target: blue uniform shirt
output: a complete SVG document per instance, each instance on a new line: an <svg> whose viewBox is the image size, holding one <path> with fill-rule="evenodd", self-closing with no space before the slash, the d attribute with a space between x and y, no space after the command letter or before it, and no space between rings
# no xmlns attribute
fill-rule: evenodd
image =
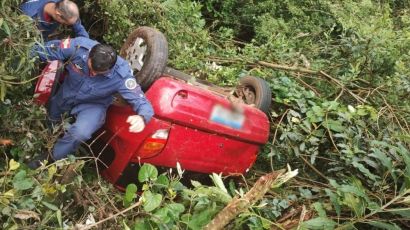
<svg viewBox="0 0 410 230"><path fill-rule="evenodd" d="M39 56L42 61L49 60L59 60L65 62L65 68L68 72L60 89L57 95L62 98L60 106L69 109L78 110L82 109L82 103L85 106L90 103L99 104L107 106L112 103L114 94L119 93L131 106L135 112L143 117L146 123L149 122L154 113L151 105L145 96L135 79L129 64L126 60L118 56L117 61L113 68L107 73L103 75L90 76L87 62L88 58L89 52L94 45L98 44L98 42L84 37L78 37L73 39L55 40L45 43L44 47L39 45L34 47L35 54Z"/></svg>
<svg viewBox="0 0 410 230"><path fill-rule="evenodd" d="M46 4L51 2L56 3L63 0L29 0L20 5L20 9L27 15L37 22L38 27L42 34L44 40L47 41L49 36L57 29L59 23L54 20L44 13L44 7ZM89 37L89 35L81 23L80 18L72 27L74 32L76 36L80 37Z"/></svg>

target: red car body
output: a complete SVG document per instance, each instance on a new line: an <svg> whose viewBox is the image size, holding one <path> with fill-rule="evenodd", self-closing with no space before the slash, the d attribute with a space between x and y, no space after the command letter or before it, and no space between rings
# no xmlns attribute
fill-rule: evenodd
<svg viewBox="0 0 410 230"><path fill-rule="evenodd" d="M177 163L185 170L203 173L221 173L228 175L245 173L253 164L261 147L267 142L269 133L269 122L267 116L261 111L251 106L243 104L234 106L224 95L193 85L169 75L164 74L145 92L146 96L152 104L155 112L154 116L141 133L132 133L128 131L129 125L126 121L128 116L136 114L127 104L115 103L108 109L105 124L97 134L100 148L93 148L94 154L101 157L106 165L102 171L102 175L112 183L123 187L130 181L131 177L138 177L134 168L143 163L150 163L157 166L176 168ZM51 62L43 71L35 89L36 101L40 104L45 104L50 95L55 73L54 69L59 65L55 62Z"/></svg>

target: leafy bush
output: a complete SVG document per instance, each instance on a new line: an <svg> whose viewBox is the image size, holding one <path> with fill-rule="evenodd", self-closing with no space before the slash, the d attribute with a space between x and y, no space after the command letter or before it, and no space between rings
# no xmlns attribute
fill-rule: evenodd
<svg viewBox="0 0 410 230"><path fill-rule="evenodd" d="M169 65L201 78L207 79L215 83L233 85L241 75L252 74L269 80L275 102L270 114L272 122L270 143L265 147L247 181L252 182L258 170L265 172L283 167L286 162L300 169L302 174L287 187L271 189L261 202L241 215L228 226L234 229L247 228L260 229L301 227L307 229L359 228L405 229L409 227L410 162L409 111L408 97L410 90L409 72L410 24L408 17L410 6L406 1L302 1L223 1L213 0L191 1L136 1L84 1L82 8L83 21L94 37L114 45L118 50L130 31L141 25L153 26L166 34L170 49ZM0 105L4 134L18 141L11 147L1 147L6 155L15 158L15 163L9 160L3 163L3 171L11 173L3 180L6 185L2 193L14 206L10 213L6 208L2 217L6 227L14 225L14 214L27 208L17 200L9 200L11 188L15 197L30 197L30 191L41 184L34 183L36 176L20 167L9 171L18 161L22 164L24 156L34 154L41 145L51 141L41 135L44 128L39 121L45 112L29 103L18 103L28 85L16 87L9 83L29 80L33 72L33 63L27 57L29 48L39 35L31 26L30 21L14 12L17 1L2 2L0 30L2 55L0 72L1 98L7 86L10 100ZM139 177L143 192L141 196L135 196L136 185L129 187L124 195L113 192L114 202L106 199L101 203L136 208L147 216L138 214L122 217L121 222L125 227L144 228L182 228L199 229L227 204L230 197L247 189L235 188L226 193L219 186L205 186L195 182L191 190L179 184L179 179L169 174L159 174L153 166L142 166ZM46 213L50 208L39 200L34 200L36 213ZM61 227L57 215L43 223ZM95 205L93 209L82 209L82 215L96 214ZM100 193L111 188L105 185L97 187ZM19 122L31 116L31 122ZM37 218L30 217L27 226ZM19 27L9 26L17 21ZM49 203L59 201L45 199Z"/></svg>
<svg viewBox="0 0 410 230"><path fill-rule="evenodd" d="M25 84L34 80L33 77L35 74L34 60L29 58L29 52L34 43L39 41L40 35L39 31L35 27L33 21L28 17L20 14L18 7L20 1L12 0L8 1L2 1L0 9L0 51L2 54L0 58L0 100L3 101L5 99L7 88Z"/></svg>

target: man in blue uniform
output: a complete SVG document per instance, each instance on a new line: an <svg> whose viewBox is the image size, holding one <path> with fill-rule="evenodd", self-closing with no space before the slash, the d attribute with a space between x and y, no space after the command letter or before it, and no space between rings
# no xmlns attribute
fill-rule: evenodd
<svg viewBox="0 0 410 230"><path fill-rule="evenodd" d="M74 32L76 36L90 37L81 22L79 18L79 11L77 5L73 2L69 0L26 0L20 7L24 14L29 16L36 21L38 27L42 34L44 41L49 40L49 36L55 31L60 24L72 26Z"/></svg>
<svg viewBox="0 0 410 230"><path fill-rule="evenodd" d="M107 108L112 103L114 94L119 93L131 106L137 115L128 116L127 122L130 123L129 132L141 132L154 114L153 109L134 77L128 62L122 58L117 56L114 49L107 45L100 44L96 41L82 37L78 37L73 39L55 40L46 43L45 46L34 46L34 52L42 61L49 60L61 60L65 65L65 69L68 73L65 77L63 83L58 91L49 101L49 119L53 122L60 122L63 114L67 112L76 117L76 121L68 128L63 137L58 139L54 146L52 153L52 159L57 160L64 158L69 154L74 152L81 143L91 138L92 134L104 124ZM36 168L40 166L40 161L46 159L45 155L38 159L29 163L29 167Z"/></svg>

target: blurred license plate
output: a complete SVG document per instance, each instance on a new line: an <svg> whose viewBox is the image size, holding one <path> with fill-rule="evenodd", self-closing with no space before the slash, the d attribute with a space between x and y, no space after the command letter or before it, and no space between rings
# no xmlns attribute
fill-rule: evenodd
<svg viewBox="0 0 410 230"><path fill-rule="evenodd" d="M211 115L210 120L233 128L238 129L242 128L245 118L243 113L241 112L231 110L227 109L220 105L215 105L213 108Z"/></svg>

